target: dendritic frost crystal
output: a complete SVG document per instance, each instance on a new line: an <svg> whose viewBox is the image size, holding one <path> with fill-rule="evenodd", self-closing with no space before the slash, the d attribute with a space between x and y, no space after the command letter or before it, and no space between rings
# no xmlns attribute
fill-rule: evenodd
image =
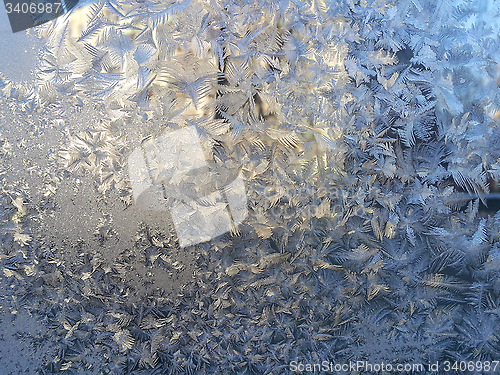
<svg viewBox="0 0 500 375"><path fill-rule="evenodd" d="M403 0L246 0L139 1L99 0L35 29L44 42L35 86L29 87L0 76L2 111L0 139L0 260L12 310L26 309L39 317L54 333L51 351L40 366L39 373L63 371L127 374L291 374L298 365L360 361L373 364L418 364L441 364L435 374L446 374L445 361L476 374L491 370L500 357L500 220L498 183L500 179L500 38L498 24L499 1Z"/></svg>

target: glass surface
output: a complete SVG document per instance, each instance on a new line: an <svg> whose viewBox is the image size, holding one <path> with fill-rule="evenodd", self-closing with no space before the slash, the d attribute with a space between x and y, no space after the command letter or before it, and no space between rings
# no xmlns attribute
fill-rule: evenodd
<svg viewBox="0 0 500 375"><path fill-rule="evenodd" d="M82 1L52 21L13 34L8 17L9 5L0 8L0 365L0 374L320 374L452 374L500 374L500 26L498 1L350 0L237 1L101 0Z"/></svg>

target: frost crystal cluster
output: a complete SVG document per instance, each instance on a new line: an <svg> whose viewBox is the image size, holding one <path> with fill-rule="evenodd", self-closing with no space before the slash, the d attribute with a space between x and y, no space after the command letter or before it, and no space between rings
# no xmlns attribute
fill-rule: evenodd
<svg viewBox="0 0 500 375"><path fill-rule="evenodd" d="M500 360L500 212L494 213L500 174L500 35L483 20L484 1L376 0L251 0L131 1L101 0L36 30L45 42L35 88L18 87L4 78L0 83L6 104L30 117L27 147L16 134L0 135L2 263L4 276L19 287L11 291L14 304L40 314L57 335L54 357L48 356L40 372L143 374L288 374L290 361L306 363L365 361L373 363L422 363L452 361L487 361ZM223 182L244 176L249 214L239 227L210 241L180 250L168 214L146 213L134 206L126 159L137 146L164 133L188 127L196 128L208 160L219 168ZM24 161L22 153L38 156L35 167ZM490 1L489 9L499 9L499 1ZM83 23L75 16L85 11ZM48 143L38 148L41 137Z"/></svg>

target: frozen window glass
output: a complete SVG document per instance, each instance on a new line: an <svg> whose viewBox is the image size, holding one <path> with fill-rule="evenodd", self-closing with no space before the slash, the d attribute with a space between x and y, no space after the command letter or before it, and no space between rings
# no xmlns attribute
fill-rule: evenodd
<svg viewBox="0 0 500 375"><path fill-rule="evenodd" d="M322 0L181 0L5 1L0 10L0 351L1 374L37 373L112 374L472 373L492 374L500 372L500 56L499 2L495 0L326 1Z"/></svg>

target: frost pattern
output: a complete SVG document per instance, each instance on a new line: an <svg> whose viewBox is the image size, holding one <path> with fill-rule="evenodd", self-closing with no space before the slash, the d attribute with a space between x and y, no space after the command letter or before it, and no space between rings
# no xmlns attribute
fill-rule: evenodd
<svg viewBox="0 0 500 375"><path fill-rule="evenodd" d="M132 1L100 0L91 5L82 33L71 33L71 15L38 29L46 41L38 83L31 95L2 80L3 95L22 100L26 110L49 110L64 120L96 102L103 118L89 120L88 129L66 128L53 154L59 172L46 176L46 199L50 202L70 179L94 181L99 198L115 197L123 206L123 214L102 214L93 231L79 242L76 234L70 240L81 245L77 262L59 261L56 249L26 230L30 219L58 209L24 204L31 201L21 183L11 183L2 196L2 241L14 254L2 259L5 275L25 285L24 304L44 315L46 321L60 332L60 354L47 368L76 370L88 365L94 349L103 350L110 359L102 368L115 373L289 373L288 363L361 360L429 363L438 360L497 360L500 356L499 214L490 217L479 210L500 178L500 97L499 80L500 38L477 15L481 2L422 1L308 1ZM243 172L250 212L246 222L230 234L193 247L194 276L177 296L165 296L160 271L176 275L182 268L175 239L152 224L137 223L132 236L116 236L116 219L131 212L131 190L127 180L126 157L141 141L184 126L196 126L211 160L230 174ZM88 245L94 236L114 257L106 259ZM43 247L44 262L35 262L22 251ZM3 161L13 157L11 141L1 140ZM145 297L140 294L141 284L150 284ZM143 278L131 286L131 273ZM40 289L28 286L39 279Z"/></svg>

